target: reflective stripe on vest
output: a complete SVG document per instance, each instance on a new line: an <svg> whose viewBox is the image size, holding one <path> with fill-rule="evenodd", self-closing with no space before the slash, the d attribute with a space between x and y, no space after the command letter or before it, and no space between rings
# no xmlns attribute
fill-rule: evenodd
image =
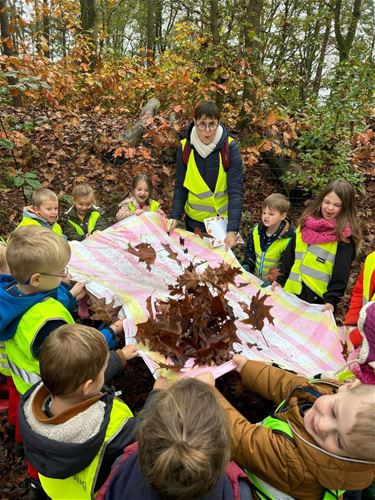
<svg viewBox="0 0 375 500"><path fill-rule="evenodd" d="M375 301L375 290L370 298L370 293L371 279L375 271L375 251L368 255L366 259L364 264L363 277L363 305L370 301Z"/></svg>
<svg viewBox="0 0 375 500"><path fill-rule="evenodd" d="M296 237L295 260L289 276L284 288L288 292L298 295L302 293L302 282L322 299L326 291L331 278L337 251L337 241L323 244L309 245L302 240L301 229L299 226L296 231Z"/></svg>
<svg viewBox="0 0 375 500"><path fill-rule="evenodd" d="M264 253L261 248L259 230L257 225L253 230L253 237L255 254L256 256L255 275L264 280L266 280L266 276L270 269L270 268L279 266L281 262L282 256L291 238L286 238L278 239L272 242Z"/></svg>
<svg viewBox="0 0 375 500"><path fill-rule="evenodd" d="M294 500L294 498L282 492L259 478L254 474L247 470L245 471L251 480L255 488L258 497L262 500ZM270 414L261 424L261 425L272 430L273 432L284 435L288 439L293 440L293 434L290 425L286 422ZM322 500L337 500L341 498L345 491L343 490L325 490ZM282 401L276 410L277 413L284 405L284 401Z"/></svg>
<svg viewBox="0 0 375 500"><path fill-rule="evenodd" d="M128 419L133 416L127 405L119 399L114 398L108 425L103 443L90 465L83 470L65 479L53 479L39 474L40 481L44 490L51 499L56 500L63 500L90 499L94 498L94 490L97 478L106 448L119 433L126 424Z"/></svg>
<svg viewBox="0 0 375 500"><path fill-rule="evenodd" d="M7 355L6 356L5 346L5 342L0 342L0 373L3 375L8 377L11 376L11 372Z"/></svg>
<svg viewBox="0 0 375 500"><path fill-rule="evenodd" d="M32 347L37 334L47 321L54 320L62 320L73 325L74 321L68 310L58 301L52 298L49 298L32 306L22 317L13 338L5 341L5 348L11 370L11 374L15 385L20 394L25 393L32 385L40 380L39 360L35 358L32 352Z"/></svg>
<svg viewBox="0 0 375 500"><path fill-rule="evenodd" d="M16 228L17 229L22 226L34 225L42 227L46 227L36 220L29 217L24 217ZM61 227L58 223L55 223L51 226L50 224L50 229L55 233L59 235L63 235Z"/></svg>
<svg viewBox="0 0 375 500"><path fill-rule="evenodd" d="M227 173L223 166L221 153L219 151L219 166L218 175L215 188L215 192L211 191L202 177L196 164L193 149L191 149L187 165L184 183L184 187L188 190L188 196L185 208L185 213L194 220L202 222L207 218L214 216L218 214L228 218ZM181 143L183 152L186 143L186 139L182 139ZM228 137L229 145L234 138Z"/></svg>
<svg viewBox="0 0 375 500"><path fill-rule="evenodd" d="M87 228L88 234L91 234L94 230L97 222L101 215L98 211L95 210L91 212L88 223ZM77 234L82 235L86 234L85 232L79 224L70 219L66 221L74 228L77 233Z"/></svg>
<svg viewBox="0 0 375 500"><path fill-rule="evenodd" d="M160 207L160 203L155 200L150 200L150 211L155 211ZM129 210L132 212L134 212L138 207L137 208L134 204L130 203L128 206Z"/></svg>

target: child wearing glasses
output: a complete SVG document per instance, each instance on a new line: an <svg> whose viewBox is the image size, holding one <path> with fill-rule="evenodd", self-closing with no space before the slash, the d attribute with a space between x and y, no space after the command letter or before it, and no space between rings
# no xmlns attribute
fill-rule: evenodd
<svg viewBox="0 0 375 500"><path fill-rule="evenodd" d="M228 218L227 233L225 241L227 247L232 248L236 243L236 235L239 229L243 200L243 168L239 148L235 141L230 137L227 129L220 121L220 113L216 104L212 101L202 101L195 109L194 120L188 127L185 139L182 140L177 152L177 161L176 180L169 228L170 232L177 227L178 221L185 214L186 229L193 232L196 227L205 232L204 219L219 215Z"/></svg>
<svg viewBox="0 0 375 500"><path fill-rule="evenodd" d="M58 197L52 190L43 187L34 191L31 198L31 205L26 207L23 209L22 220L16 229L22 226L27 226L29 225L45 227L52 230L56 234L62 235L62 228L57 222L59 206Z"/></svg>
<svg viewBox="0 0 375 500"><path fill-rule="evenodd" d="M75 323L70 312L76 305L77 301L85 295L84 284L78 283L70 288L67 283L61 283L65 280L70 283L67 266L71 253L69 245L62 237L45 228L29 226L20 228L12 234L6 252L6 257L11 274L8 281L0 284L0 340L5 341L6 354L11 366L11 374L18 392L22 394L40 379L39 370L39 354L42 343L51 332L61 325ZM115 334L121 332L123 322L119 321L109 327L101 330L111 349L116 345Z"/></svg>

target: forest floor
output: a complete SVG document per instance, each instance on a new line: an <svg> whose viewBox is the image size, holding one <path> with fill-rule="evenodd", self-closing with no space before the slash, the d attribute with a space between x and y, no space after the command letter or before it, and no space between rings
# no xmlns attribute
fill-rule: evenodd
<svg viewBox="0 0 375 500"><path fill-rule="evenodd" d="M89 182L99 195L99 203L103 208L110 223L114 222L114 215L117 203L127 194L133 176L140 171L151 175L156 188L154 198L159 200L167 214L171 205L174 181L174 163L145 144L142 156L129 157L123 162L107 152L119 146L119 138L128 125L121 116L101 117L95 120L92 116L63 113L58 111L48 112L38 109L20 110L8 109L20 124L31 120L35 125L27 135L29 142L20 146L15 155L15 160L10 158L7 167L27 172L35 172L43 183L50 185L59 195L69 194L77 182ZM261 161L256 165L246 168L244 184L245 190L244 211L241 230L242 235L246 237L250 228L260 217L262 200L271 192L282 191L282 186L274 176L267 162ZM27 472L22 458L16 456L13 449L13 441L6 431L6 415L0 421L0 500L27 498ZM360 263L366 254L374 249L375 179L373 175L374 167L368 168L364 162L363 173L366 180L358 199L360 217L364 233L364 241L359 257L353 265L349 286L338 312L338 322L342 319L350 297L350 291L357 277ZM117 390L123 390L123 398L135 413L140 410L153 384L153 377L141 359L134 359L127 367L124 373L114 379L113 384ZM260 421L270 409L270 404L258 396L243 388L239 376L235 373L229 373L218 379L217 386L239 411L251 421ZM7 236L19 221L24 203L22 190L9 185L0 172L0 235ZM292 207L291 219L296 220L303 208L304 200ZM239 249L238 254L240 259L243 250ZM63 209L66 203L63 198Z"/></svg>

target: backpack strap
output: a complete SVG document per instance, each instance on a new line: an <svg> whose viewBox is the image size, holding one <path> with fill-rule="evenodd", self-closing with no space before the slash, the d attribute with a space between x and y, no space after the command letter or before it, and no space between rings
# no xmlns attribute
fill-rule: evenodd
<svg viewBox="0 0 375 500"><path fill-rule="evenodd" d="M230 154L229 143L228 138L223 144L220 150L220 152L222 160L223 167L225 171L229 171L228 170L230 166ZM192 149L190 144L189 142L185 140L186 141L183 147L182 160L185 166L187 166L190 154Z"/></svg>

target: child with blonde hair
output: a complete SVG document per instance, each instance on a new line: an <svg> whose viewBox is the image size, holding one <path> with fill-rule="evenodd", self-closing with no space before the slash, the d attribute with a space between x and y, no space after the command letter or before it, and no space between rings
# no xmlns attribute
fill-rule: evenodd
<svg viewBox="0 0 375 500"><path fill-rule="evenodd" d="M138 443L127 448L123 456L112 470L111 474L97 496L97 500L155 499L183 500L194 499L251 499L249 484L243 471L235 464L230 461L230 440L228 424L225 414L219 406L211 389L199 380L193 379L183 379L165 390L160 390L152 397L139 416L140 420L137 436Z"/></svg>
<svg viewBox="0 0 375 500"><path fill-rule="evenodd" d="M21 223L15 228L17 229L22 226L33 225L45 227L52 230L56 234L62 235L62 231L61 226L57 223L59 204L57 195L50 189L43 187L34 191L31 198L31 205L24 208L23 211Z"/></svg>
<svg viewBox="0 0 375 500"><path fill-rule="evenodd" d="M334 311L347 286L351 265L362 236L356 208L355 194L353 186L343 179L338 179L329 183L311 203L305 209L299 220L295 235L283 254L281 269L281 274L276 281L283 286L286 291L294 294L309 303L324 304L322 310Z"/></svg>
<svg viewBox="0 0 375 500"><path fill-rule="evenodd" d="M359 380L351 380L343 384L332 381L310 381L303 377L259 361L251 361L241 355L235 355L233 359L246 387L278 405L274 413L260 423L249 423L215 388L215 397L229 417L232 439L232 458L242 467L246 468L259 498L313 500L341 498L342 490L362 490L375 480L375 449L374 445L375 427L375 385L363 385ZM215 381L211 373L206 372L198 377L214 387Z"/></svg>
<svg viewBox="0 0 375 500"><path fill-rule="evenodd" d="M116 220L119 221L124 219L134 214L139 215L145 211L159 211L160 203L151 198L153 190L152 180L145 174L138 173L133 180L131 188L131 195L123 200L119 205L119 209L116 215Z"/></svg>
<svg viewBox="0 0 375 500"><path fill-rule="evenodd" d="M66 236L68 240L74 240L81 241L92 234L95 231L104 230L107 226L102 216L100 209L96 206L95 193L92 187L87 184L77 184L72 191L73 200L74 200L73 204L64 215L65 217L65 221L63 227L63 232Z"/></svg>
<svg viewBox="0 0 375 500"><path fill-rule="evenodd" d="M20 408L20 426L24 440L25 456L39 473L39 479L49 499L91 499L107 477L113 462L128 444L134 442L136 421L127 405L115 396L114 392L103 385L122 369L128 360L136 357L138 348L135 344L116 351L109 351L108 346L102 334L94 328L76 324L70 324L59 327L45 340L41 348L40 361L41 382L32 387L22 398Z"/></svg>

